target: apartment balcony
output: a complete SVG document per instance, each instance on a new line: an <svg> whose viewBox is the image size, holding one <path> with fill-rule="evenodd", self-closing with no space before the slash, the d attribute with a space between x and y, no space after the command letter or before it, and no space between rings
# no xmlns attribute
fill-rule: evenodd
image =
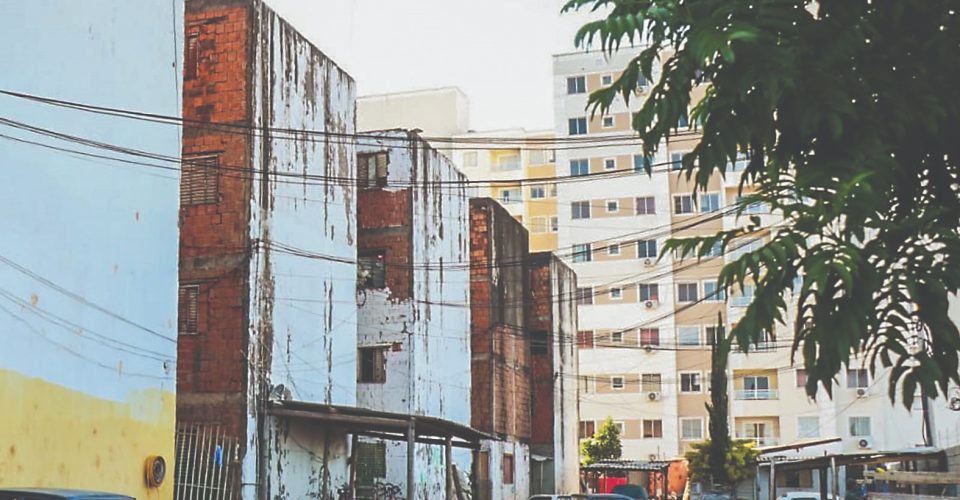
<svg viewBox="0 0 960 500"><path fill-rule="evenodd" d="M778 390L774 389L748 389L746 390L738 390L734 392L734 398L737 400L774 400L778 399Z"/></svg>
<svg viewBox="0 0 960 500"><path fill-rule="evenodd" d="M753 441L756 447L777 446L780 442L779 437L773 436L750 436L739 434L736 435L737 439L743 439Z"/></svg>

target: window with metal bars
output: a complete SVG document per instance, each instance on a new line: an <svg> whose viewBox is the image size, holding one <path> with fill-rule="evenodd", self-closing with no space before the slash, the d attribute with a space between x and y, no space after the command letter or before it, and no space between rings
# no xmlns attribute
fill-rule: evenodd
<svg viewBox="0 0 960 500"><path fill-rule="evenodd" d="M178 333L183 335L192 334L198 334L199 290L199 285L184 285L179 287L178 294Z"/></svg>
<svg viewBox="0 0 960 500"><path fill-rule="evenodd" d="M364 347L358 349L358 356L359 360L358 367L358 382L363 383L386 383L385 360L386 347L376 346L378 347Z"/></svg>
<svg viewBox="0 0 960 500"><path fill-rule="evenodd" d="M361 441L357 443L356 459L357 461L357 484L360 486L373 486L378 478L386 478L386 467L385 463L386 447L384 442L365 442Z"/></svg>
<svg viewBox="0 0 960 500"><path fill-rule="evenodd" d="M187 32L184 47L185 51L184 56L184 80L190 80L197 78L199 66L199 31L196 27Z"/></svg>
<svg viewBox="0 0 960 500"><path fill-rule="evenodd" d="M220 162L218 155L196 155L184 159L181 170L181 182L180 201L182 206L218 203L218 179Z"/></svg>

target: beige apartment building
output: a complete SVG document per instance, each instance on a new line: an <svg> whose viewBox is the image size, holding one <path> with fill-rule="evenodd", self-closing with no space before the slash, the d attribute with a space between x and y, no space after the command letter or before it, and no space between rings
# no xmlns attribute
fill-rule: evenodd
<svg viewBox="0 0 960 500"><path fill-rule="evenodd" d="M554 56L556 171L571 178L557 181L557 253L567 255L579 278L580 437L590 435L607 416L621 426L624 458L641 460L670 458L686 452L692 443L709 437L705 403L709 400L710 342L718 327L728 332L752 299L752 286L728 298L716 293L716 276L724 263L763 243L780 223L764 206L749 207L750 214L761 216L765 229L733 243L724 256L719 251L697 263L659 255L667 238L708 234L743 223L731 211L738 198L739 175L746 163L743 159L729 166L726 178L711 178L707 192L693 196L693 184L679 175L680 160L698 141L695 125L684 119L677 126L677 135L659 146L651 176L637 171L644 165L638 140L629 141L632 115L647 97L651 83L642 81L628 107L619 97L605 116L592 116L586 108L588 94L612 83L635 54L627 49L609 58L596 51ZM833 399L809 400L804 392L805 373L789 361L793 325L784 325L748 354L733 354L728 368L731 429L737 436L754 440L761 447L821 437L844 438L835 448L846 450L896 449L922 443L921 416L891 406L886 396L886 373L879 369L875 380L863 366L842 374Z"/></svg>

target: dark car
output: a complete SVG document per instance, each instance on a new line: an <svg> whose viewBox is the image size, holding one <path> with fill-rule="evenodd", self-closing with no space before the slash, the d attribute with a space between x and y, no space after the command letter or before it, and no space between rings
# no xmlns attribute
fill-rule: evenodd
<svg viewBox="0 0 960 500"><path fill-rule="evenodd" d="M113 493L60 489L22 488L6 488L0 490L0 500L136 500L132 497Z"/></svg>

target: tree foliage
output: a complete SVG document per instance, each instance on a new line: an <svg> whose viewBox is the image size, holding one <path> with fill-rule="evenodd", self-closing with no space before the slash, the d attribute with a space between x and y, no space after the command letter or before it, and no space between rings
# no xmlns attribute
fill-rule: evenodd
<svg viewBox="0 0 960 500"><path fill-rule="evenodd" d="M710 451L712 444L711 440L691 444L692 450L686 453L685 457L688 462L688 469L690 477L693 481L704 482L712 480L717 483L733 485L749 477L752 471L752 465L759 455L759 451L751 440L741 440L731 440L723 461L724 479L720 480L716 477L715 472L710 462Z"/></svg>
<svg viewBox="0 0 960 500"><path fill-rule="evenodd" d="M622 448L619 427L608 417L592 437L586 439L581 442L581 461L585 466L599 461L620 459L622 452Z"/></svg>
<svg viewBox="0 0 960 500"><path fill-rule="evenodd" d="M726 175L738 153L750 155L739 186L758 186L737 208L741 215L749 203L762 202L786 222L763 246L726 265L717 279L724 289L755 282L755 299L731 332L743 350L778 323L794 326L793 353L802 353L809 395L815 396L820 386L830 395L837 373L861 359L870 367L890 366L889 395L895 400L898 387L908 407L918 388L928 397L947 392L950 380L959 383L960 332L948 315L948 297L960 288L960 181L957 164L960 157L960 0L818 0L569 0L564 9L594 8L607 15L580 28L577 44L599 43L605 51L632 50L637 53L612 85L589 96L593 111L605 111L616 98L633 99L640 73L655 83L632 124L642 140L644 154L651 158L687 110L701 127L702 139L682 161L684 174L703 191L712 175ZM751 216L743 227L704 237L670 241L667 247L685 256L703 257L717 241L726 248L739 237L764 229L760 218ZM786 302L795 279L800 279L795 311ZM690 102L697 82L706 84L702 99Z"/></svg>
<svg viewBox="0 0 960 500"><path fill-rule="evenodd" d="M733 479L728 474L728 456L731 452L731 442L729 428L727 382L727 363L731 347L731 340L722 333L722 328L716 328L716 336L711 343L711 368L710 403L706 404L706 408L709 419L709 439L705 450L707 463L713 480L719 484L729 484ZM718 316L718 326L723 323Z"/></svg>

